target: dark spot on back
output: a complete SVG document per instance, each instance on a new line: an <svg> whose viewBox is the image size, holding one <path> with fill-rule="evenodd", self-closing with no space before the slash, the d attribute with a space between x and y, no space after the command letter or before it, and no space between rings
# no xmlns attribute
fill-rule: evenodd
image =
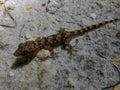
<svg viewBox="0 0 120 90"><path fill-rule="evenodd" d="M104 24L105 23L99 23L100 26Z"/></svg>
<svg viewBox="0 0 120 90"><path fill-rule="evenodd" d="M106 24L112 21L110 20L111 21L106 21L105 24Z"/></svg>
<svg viewBox="0 0 120 90"><path fill-rule="evenodd" d="M113 20L108 21L111 22L113 22Z"/></svg>
<svg viewBox="0 0 120 90"><path fill-rule="evenodd" d="M92 25L93 28L94 26L94 28L98 26L96 25Z"/></svg>
<svg viewBox="0 0 120 90"><path fill-rule="evenodd" d="M89 30L90 29L89 25L87 28L86 26L86 30Z"/></svg>

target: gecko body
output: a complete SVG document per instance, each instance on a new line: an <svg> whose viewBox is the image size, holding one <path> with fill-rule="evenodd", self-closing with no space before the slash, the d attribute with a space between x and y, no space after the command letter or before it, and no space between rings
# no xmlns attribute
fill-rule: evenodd
<svg viewBox="0 0 120 90"><path fill-rule="evenodd" d="M72 39L78 36L82 36L86 33L96 30L101 27L109 23L118 21L120 19L112 19L114 20L105 21L97 24L91 25L93 26L89 26L80 30L70 31L66 31L65 29L61 28L58 32L57 34L51 35L47 37L39 38L39 37L34 41L30 40L32 41L27 41L23 43L20 43L17 49L14 53L14 56L18 57L22 57L29 58L29 56L32 60L35 56L36 58L37 53L42 49L47 49L45 50L53 51L53 49L59 46L63 46L63 48L70 49L71 47L71 45L69 43L71 40Z"/></svg>

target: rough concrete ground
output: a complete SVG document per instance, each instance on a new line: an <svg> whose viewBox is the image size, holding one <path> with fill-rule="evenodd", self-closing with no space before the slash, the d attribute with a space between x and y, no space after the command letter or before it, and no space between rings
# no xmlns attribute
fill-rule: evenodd
<svg viewBox="0 0 120 90"><path fill-rule="evenodd" d="M77 49L77 52L72 52L76 55L71 56L65 51L60 48L55 49L56 54L57 52L58 57L54 58L48 58L44 61L40 61L36 58L30 63L21 68L18 68L14 70L11 67L15 61L16 57L13 56L13 53L16 49L19 44L20 43L25 41L25 38L32 39L39 37L47 36L53 34L57 33L60 28L66 28L68 31L80 29L83 27L98 23L103 21L108 20L115 18L120 18L120 0L6 0L6 6L9 10L15 19L17 23L17 27L12 29L0 27L0 90L58 90L101 90L101 88L117 83L119 81L119 77L118 73L111 63L111 60L120 58L120 40L115 37L116 33L120 30L120 22L112 23L97 30L78 38L74 39L71 42L72 45L75 45L75 49ZM0 10L0 23L10 24L10 25L14 24L9 17L1 7ZM22 27L21 38L19 40L19 35ZM78 42L76 46L75 44L76 39ZM24 24L24 28L22 28L23 26ZM2 8L2 3L1 5ZM107 89L110 90L112 89Z"/></svg>

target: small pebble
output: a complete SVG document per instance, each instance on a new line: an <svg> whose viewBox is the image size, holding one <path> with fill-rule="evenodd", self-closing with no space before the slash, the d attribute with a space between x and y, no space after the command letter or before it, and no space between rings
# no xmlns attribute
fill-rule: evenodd
<svg viewBox="0 0 120 90"><path fill-rule="evenodd" d="M11 71L10 73L9 71L9 76L13 77L15 74Z"/></svg>
<svg viewBox="0 0 120 90"><path fill-rule="evenodd" d="M37 58L41 60L42 59L44 59L50 56L51 54L51 52L47 50L43 49L42 50L41 49L37 55Z"/></svg>
<svg viewBox="0 0 120 90"><path fill-rule="evenodd" d="M91 13L89 14L92 19L96 19L96 17L97 17L95 13Z"/></svg>
<svg viewBox="0 0 120 90"><path fill-rule="evenodd" d="M7 9L9 10L13 10L15 7L16 3L14 2L9 2L9 0L6 4Z"/></svg>

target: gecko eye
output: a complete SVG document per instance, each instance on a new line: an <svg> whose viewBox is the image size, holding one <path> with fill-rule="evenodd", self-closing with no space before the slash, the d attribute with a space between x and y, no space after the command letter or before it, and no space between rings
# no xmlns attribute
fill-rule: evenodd
<svg viewBox="0 0 120 90"><path fill-rule="evenodd" d="M25 55L29 52L26 51L22 51L22 55Z"/></svg>
<svg viewBox="0 0 120 90"><path fill-rule="evenodd" d="M25 48L27 48L25 43L20 43L19 45L19 49L22 55L24 55L28 53L28 49Z"/></svg>
<svg viewBox="0 0 120 90"><path fill-rule="evenodd" d="M24 43L20 43L17 50L14 52L14 56L18 56L22 55L24 48Z"/></svg>

